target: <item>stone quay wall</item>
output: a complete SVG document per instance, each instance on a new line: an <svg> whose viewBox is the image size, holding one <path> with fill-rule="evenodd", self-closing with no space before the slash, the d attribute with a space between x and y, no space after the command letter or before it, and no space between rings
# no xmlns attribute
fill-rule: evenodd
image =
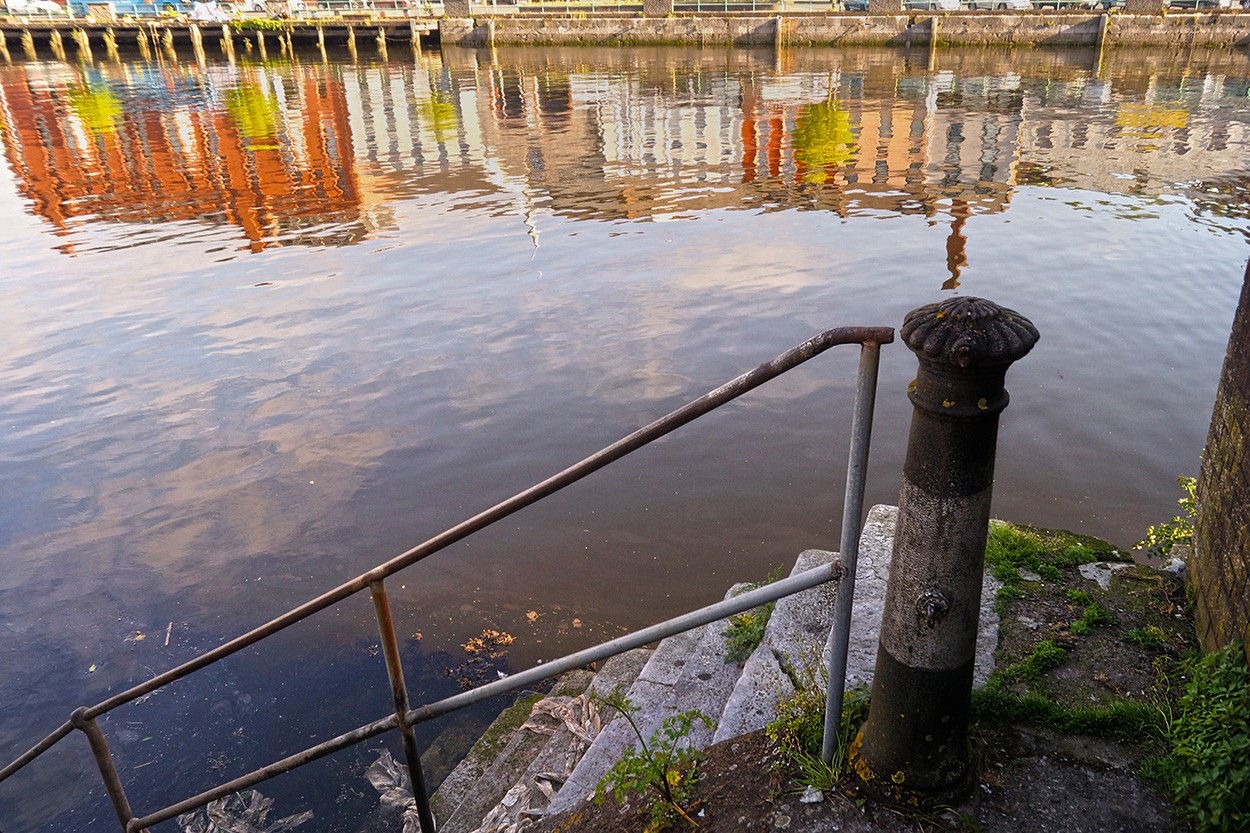
<svg viewBox="0 0 1250 833"><path fill-rule="evenodd" d="M935 33L939 45L1098 46L1104 15L1097 13L984 14L955 12L886 15L810 14L787 16L763 15L737 15L650 17L591 15L582 17L520 16L444 19L439 29L443 43L467 46L550 44L585 45L668 44L728 44L744 46L861 45L927 45ZM1103 46L1250 47L1250 13L1234 12L1185 14L1169 13L1162 15L1107 14Z"/></svg>
<svg viewBox="0 0 1250 833"><path fill-rule="evenodd" d="M1229 342L1197 484L1198 509L1193 550L1189 560L1197 604L1197 633L1205 649L1215 650L1238 638L1246 641L1250 658L1250 270L1248 266Z"/></svg>

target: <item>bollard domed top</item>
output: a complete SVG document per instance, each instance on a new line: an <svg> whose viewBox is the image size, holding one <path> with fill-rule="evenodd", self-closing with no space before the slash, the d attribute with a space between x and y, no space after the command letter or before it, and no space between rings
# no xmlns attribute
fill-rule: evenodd
<svg viewBox="0 0 1250 833"><path fill-rule="evenodd" d="M900 332L903 341L915 352L925 357L965 368L990 365L1007 365L1025 356L1038 340L1039 334L1033 323L1017 312L981 298L961 296L919 307L907 314Z"/></svg>

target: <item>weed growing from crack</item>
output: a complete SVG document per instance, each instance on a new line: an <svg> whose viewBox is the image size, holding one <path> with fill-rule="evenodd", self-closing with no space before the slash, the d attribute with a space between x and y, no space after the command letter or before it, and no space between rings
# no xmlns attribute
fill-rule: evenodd
<svg viewBox="0 0 1250 833"><path fill-rule="evenodd" d="M1069 626L1069 631L1073 634L1079 636L1087 635L1093 626L1104 626L1112 624L1114 620L1112 616L1107 610L1096 603L1090 603L1084 609L1080 618L1072 622Z"/></svg>
<svg viewBox="0 0 1250 833"><path fill-rule="evenodd" d="M1145 548L1149 557L1162 558L1168 555L1175 544L1192 542L1194 530L1193 523L1197 516L1196 500L1196 478L1181 476L1176 479L1184 494L1176 501L1184 513L1175 516L1169 521L1148 527L1146 536L1134 545L1135 549Z"/></svg>
<svg viewBox="0 0 1250 833"><path fill-rule="evenodd" d="M700 722L710 729L715 727L712 720L696 709L667 717L649 740L644 738L634 717L639 708L619 690L601 699L602 704L618 711L632 729L638 741L638 747L628 750L605 775L596 787L595 802L602 803L610 792L618 804L624 803L631 794L650 802L650 823L646 831L659 831L667 829L681 820L695 828L700 827L690 814L695 809L691 803L697 781L697 766L703 752L690 746L689 739L695 724Z"/></svg>
<svg viewBox="0 0 1250 833"><path fill-rule="evenodd" d="M1129 701L1119 701L1105 707L1083 708L1068 707L1036 694L1019 694L1009 691L996 673L984 687L973 691L971 705L973 720L978 723L1005 724L1023 723L1068 734L1087 734L1124 742L1150 746L1159 742L1164 732L1162 716L1157 706Z"/></svg>
<svg viewBox="0 0 1250 833"><path fill-rule="evenodd" d="M729 617L725 639L727 648L726 661L740 664L746 661L762 641L766 627L770 619L776 603L770 602L760 606ZM783 567L777 566L764 581L748 585L746 590L753 590L774 583L781 577Z"/></svg>
<svg viewBox="0 0 1250 833"><path fill-rule="evenodd" d="M1158 626L1152 625L1144 627L1131 629L1124 634L1125 640L1145 650L1158 653L1164 652L1170 648L1170 643L1166 632Z"/></svg>
<svg viewBox="0 0 1250 833"><path fill-rule="evenodd" d="M826 765L821 758L826 701L824 686L811 685L797 690L793 696L779 704L776 718L764 730L779 752L778 765L792 772L801 788L812 787L822 790L830 790L847 772L848 750L859 729L867 718L870 696L868 686L856 686L846 692L832 761Z"/></svg>

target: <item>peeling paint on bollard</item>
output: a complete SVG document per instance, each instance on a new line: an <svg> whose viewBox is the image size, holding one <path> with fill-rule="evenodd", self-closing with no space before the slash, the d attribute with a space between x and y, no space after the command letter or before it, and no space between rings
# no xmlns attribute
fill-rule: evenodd
<svg viewBox="0 0 1250 833"><path fill-rule="evenodd" d="M1028 353L1039 338L1036 329L1024 316L980 298L956 297L909 312L899 334L920 361L919 373L907 390L914 410L900 495L899 516L878 650L869 717L851 750L853 768L869 793L886 801L913 806L931 806L956 800L971 786L967 733L999 414L1009 404L1003 383L1008 366Z"/></svg>

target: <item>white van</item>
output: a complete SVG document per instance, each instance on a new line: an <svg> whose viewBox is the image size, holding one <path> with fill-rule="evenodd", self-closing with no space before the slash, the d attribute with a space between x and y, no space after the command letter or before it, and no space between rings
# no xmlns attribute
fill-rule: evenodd
<svg viewBox="0 0 1250 833"><path fill-rule="evenodd" d="M7 14L26 17L35 16L59 16L65 14L65 8L52 0L7 0Z"/></svg>

